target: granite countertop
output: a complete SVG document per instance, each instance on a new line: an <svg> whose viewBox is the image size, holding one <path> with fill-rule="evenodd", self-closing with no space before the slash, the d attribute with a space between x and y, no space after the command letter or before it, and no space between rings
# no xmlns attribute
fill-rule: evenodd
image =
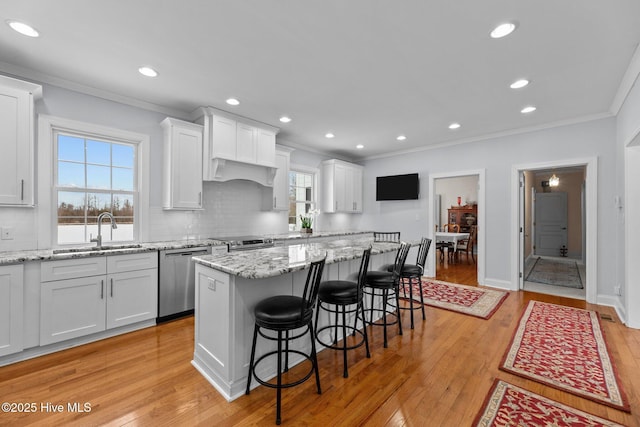
<svg viewBox="0 0 640 427"><path fill-rule="evenodd" d="M195 240L192 239L188 240L181 240L158 242L153 242L138 244L124 244L104 245L102 250L98 250L93 246L87 246L68 248L15 251L0 252L0 265L4 265L17 264L30 261L48 261L80 258L98 256L118 255L174 249L188 248L206 246L224 245L225 243L214 239L203 239Z"/></svg>
<svg viewBox="0 0 640 427"><path fill-rule="evenodd" d="M346 236L373 233L372 231L341 230L343 231L314 231L313 233L309 234L297 232L292 232L279 234L265 235L265 237L271 238L275 240L286 240L305 239L317 237L323 237Z"/></svg>
<svg viewBox="0 0 640 427"><path fill-rule="evenodd" d="M196 263L230 274L245 278L256 279L276 276L307 268L311 262L321 258L327 253L326 264L361 258L363 251L371 245L373 255L394 251L400 246L396 243L382 242L373 242L372 237L362 239L338 240L314 243L297 244L286 247L277 247L247 251L240 251L228 253L199 256L193 258Z"/></svg>
<svg viewBox="0 0 640 427"><path fill-rule="evenodd" d="M225 245L225 242L217 239L188 239L186 240L178 240L155 242L149 242L137 244L122 244L104 245L102 250L96 250L95 245L91 245L67 248L13 251L0 252L0 265L6 265L17 264L30 261L46 261L81 258L86 257L128 254L155 251L210 246ZM298 233L290 233L268 236L277 240L292 239L300 239L308 237L320 237L348 235L367 233L367 231L330 231L326 232L315 232L310 236Z"/></svg>

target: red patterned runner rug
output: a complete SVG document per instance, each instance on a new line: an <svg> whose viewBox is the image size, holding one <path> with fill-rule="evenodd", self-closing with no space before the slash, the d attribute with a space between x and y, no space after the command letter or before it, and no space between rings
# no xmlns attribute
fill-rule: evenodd
<svg viewBox="0 0 640 427"><path fill-rule="evenodd" d="M507 296L507 292L472 286L451 283L432 279L422 278L423 298L426 305L449 310L485 319L490 318ZM412 296L414 300L420 301L420 285L414 282ZM401 295L409 296L409 288L407 283L401 291Z"/></svg>
<svg viewBox="0 0 640 427"><path fill-rule="evenodd" d="M613 362L610 358L597 312L536 301L530 301L523 314L510 346L503 359L500 369L577 395L630 413L629 403L619 383Z"/></svg>
<svg viewBox="0 0 640 427"><path fill-rule="evenodd" d="M479 412L473 425L486 427L491 426L554 426L558 427L593 426L606 426L610 427L622 425L573 408L500 380L495 380L491 391L485 401L483 409Z"/></svg>

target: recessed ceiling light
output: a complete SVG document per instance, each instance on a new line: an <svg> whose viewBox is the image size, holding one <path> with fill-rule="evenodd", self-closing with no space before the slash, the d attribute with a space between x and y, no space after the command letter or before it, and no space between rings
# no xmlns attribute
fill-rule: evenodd
<svg viewBox="0 0 640 427"><path fill-rule="evenodd" d="M493 38L501 38L506 36L512 33L516 28L516 24L508 22L509 23L504 23L499 25L491 31L490 36Z"/></svg>
<svg viewBox="0 0 640 427"><path fill-rule="evenodd" d="M326 133L325 136L327 138L333 138L336 136L332 133Z"/></svg>
<svg viewBox="0 0 640 427"><path fill-rule="evenodd" d="M529 80L523 79L519 79L511 84L510 87L510 88L515 89L519 89L524 87L528 85L529 84Z"/></svg>
<svg viewBox="0 0 640 427"><path fill-rule="evenodd" d="M360 144L359 144L355 147L358 149L363 149L364 147L364 145Z"/></svg>
<svg viewBox="0 0 640 427"><path fill-rule="evenodd" d="M537 108L534 106L526 106L528 107L524 107L521 111L521 113L525 114L530 113L536 111Z"/></svg>
<svg viewBox="0 0 640 427"><path fill-rule="evenodd" d="M226 103L233 106L236 106L240 104L239 100L235 98L230 98L226 100Z"/></svg>
<svg viewBox="0 0 640 427"><path fill-rule="evenodd" d="M396 139L399 141L403 141L407 139L405 135L399 135Z"/></svg>
<svg viewBox="0 0 640 427"><path fill-rule="evenodd" d="M6 22L12 29L21 34L30 37L39 37L39 33L36 29L29 25L25 23L13 20L7 20Z"/></svg>
<svg viewBox="0 0 640 427"><path fill-rule="evenodd" d="M291 118L287 116L283 116L278 120L283 123L287 123L291 122Z"/></svg>
<svg viewBox="0 0 640 427"><path fill-rule="evenodd" d="M449 129L450 129L454 130L459 128L462 126L458 123L456 122L449 124Z"/></svg>
<svg viewBox="0 0 640 427"><path fill-rule="evenodd" d="M155 77L158 75L157 71L152 68L147 66L143 66L138 69L139 73L147 77Z"/></svg>

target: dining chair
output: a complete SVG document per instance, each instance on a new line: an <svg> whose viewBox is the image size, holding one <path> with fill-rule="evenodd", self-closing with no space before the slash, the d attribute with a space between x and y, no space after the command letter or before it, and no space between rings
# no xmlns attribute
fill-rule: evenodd
<svg viewBox="0 0 640 427"><path fill-rule="evenodd" d="M453 232L457 233L460 232L460 226L457 224L453 223L443 224L443 231L446 232Z"/></svg>
<svg viewBox="0 0 640 427"><path fill-rule="evenodd" d="M465 253L467 259L468 263L471 255L474 265L476 262L473 250L477 239L477 226L471 226L469 236L469 238L461 240L457 243L456 253L456 257L461 253Z"/></svg>

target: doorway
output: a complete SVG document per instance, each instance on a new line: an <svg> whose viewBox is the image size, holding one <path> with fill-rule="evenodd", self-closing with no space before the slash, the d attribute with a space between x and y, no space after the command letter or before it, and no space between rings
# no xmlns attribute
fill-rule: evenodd
<svg viewBox="0 0 640 427"><path fill-rule="evenodd" d="M597 175L595 159L581 160L514 167L515 194L511 202L515 204L513 214L516 254L517 258L512 260L512 265L517 266L515 281L517 289L582 299L592 302L596 299L596 284L590 280L596 277L596 264L595 260L597 200L596 185Z"/></svg>
<svg viewBox="0 0 640 427"><path fill-rule="evenodd" d="M459 258L461 274L474 277L478 284L483 284L485 277L485 258L484 254L485 242L485 169L435 174L429 174L429 198L428 225L430 232L434 233L437 225L439 230L442 225L449 222L449 215L452 210L457 214L464 213L460 216L465 224L475 218L475 224L477 228L475 250L472 259L475 258L475 263L468 264L464 255ZM435 242L432 250L428 252L427 269L429 277L436 277L438 268L441 264L439 252L435 248ZM435 233L431 237L436 242Z"/></svg>

